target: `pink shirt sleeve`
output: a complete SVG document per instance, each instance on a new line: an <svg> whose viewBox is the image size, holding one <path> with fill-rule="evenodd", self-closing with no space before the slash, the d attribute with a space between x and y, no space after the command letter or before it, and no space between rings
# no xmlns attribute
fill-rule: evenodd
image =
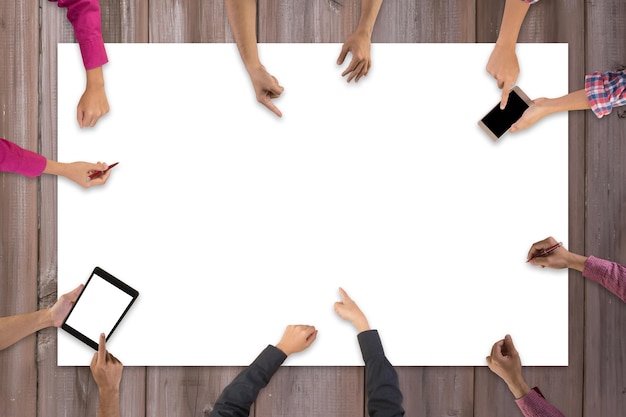
<svg viewBox="0 0 626 417"><path fill-rule="evenodd" d="M24 149L15 144L4 139L0 138L0 171L5 172L11 172L30 177L35 177L41 175L45 169L47 162L46 158L33 152Z"/></svg>
<svg viewBox="0 0 626 417"><path fill-rule="evenodd" d="M516 400L515 401L522 413L526 417L564 417L564 415L555 407L548 402L543 396L537 387L534 387L528 394L521 398Z"/></svg>
<svg viewBox="0 0 626 417"><path fill-rule="evenodd" d="M610 261L604 260L590 256L585 263L583 271L583 276L602 285L611 292L626 302L626 267Z"/></svg>
<svg viewBox="0 0 626 417"><path fill-rule="evenodd" d="M79 44L85 69L88 70L100 67L108 61L102 35L100 6L98 0L48 0L51 1L57 1L58 7L67 8L67 17L74 29L76 39Z"/></svg>

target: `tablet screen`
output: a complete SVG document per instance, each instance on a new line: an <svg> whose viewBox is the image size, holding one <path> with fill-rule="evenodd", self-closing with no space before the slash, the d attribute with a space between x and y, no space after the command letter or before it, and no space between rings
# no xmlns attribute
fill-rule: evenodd
<svg viewBox="0 0 626 417"><path fill-rule="evenodd" d="M101 269L97 267L91 276L73 308L66 319L63 328L89 345L97 349L99 334L104 333L107 340L136 297L137 292Z"/></svg>

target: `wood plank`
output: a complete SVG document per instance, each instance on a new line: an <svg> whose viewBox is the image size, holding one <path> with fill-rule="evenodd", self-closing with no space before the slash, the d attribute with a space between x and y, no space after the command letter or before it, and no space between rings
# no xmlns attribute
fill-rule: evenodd
<svg viewBox="0 0 626 417"><path fill-rule="evenodd" d="M626 188L623 181L626 176L626 120L618 116L621 108L598 120L591 112L587 112L587 202L586 254L626 264ZM586 281L585 316L585 374L584 416L600 416L623 415L626 405L624 386L626 343L621 336L626 325L626 304L602 287L590 281ZM621 0L609 0L601 2L587 3L587 47L586 64L588 72L614 70L625 65L626 47L623 42L626 32L626 5Z"/></svg>
<svg viewBox="0 0 626 417"><path fill-rule="evenodd" d="M233 40L228 23L223 1L211 0L200 1L196 0L152 0L150 4L148 16L149 25L149 42L168 42L172 43L185 42L232 42Z"/></svg>
<svg viewBox="0 0 626 417"><path fill-rule="evenodd" d="M396 370L399 376L400 388L403 394L403 405L407 416L428 416L435 415L465 417L473 417L474 370L470 367L428 367L424 368L404 367L397 367Z"/></svg>
<svg viewBox="0 0 626 417"><path fill-rule="evenodd" d="M222 391L237 375L244 367L149 367L147 373L147 392L146 415L157 417L161 416L182 417L204 417L208 416ZM253 410L250 416L254 416Z"/></svg>
<svg viewBox="0 0 626 417"><path fill-rule="evenodd" d="M268 385L259 395L256 402L255 413L260 416L273 415L287 415L293 417L308 417L312 416L339 417L364 415L364 368L360 367L287 367L280 368Z"/></svg>
<svg viewBox="0 0 626 417"><path fill-rule="evenodd" d="M584 303L584 286L579 273L570 270L569 277L569 366L565 368L548 367L542 368L524 368L524 376L529 384L539 386L548 399L569 417L582 416L583 374L583 353L584 311L578 307ZM568 42L570 59L569 70L569 89L573 91L581 88L581 80L584 75L584 63L582 59L585 49L584 33L579 29L585 25L583 3L541 2L531 6L519 36L519 42ZM585 211L585 115L579 112L569 115L569 249L583 252ZM502 415L521 416L506 385L486 368L476 368L476 387L482 387L475 392L475 415ZM477 41L482 42L495 42L498 34L504 8L504 0L479 0L477 4ZM485 348L486 356L491 346ZM523 61L519 67L524 71ZM547 236L538 236L538 241Z"/></svg>
<svg viewBox="0 0 626 417"><path fill-rule="evenodd" d="M462 0L428 1L408 1L387 1L383 2L372 37L372 42L445 42L455 43L474 42L476 34L475 2Z"/></svg>
<svg viewBox="0 0 626 417"><path fill-rule="evenodd" d="M0 7L0 50L2 54L0 61L0 116L0 136L12 141L29 150L37 151L38 97L37 86L38 78L38 21L33 16L38 16L38 4L34 2L1 2ZM0 317L31 312L37 310L37 179L29 179L13 174L0 174ZM9 417L35 415L37 392L37 371L35 362L36 336L32 335L0 352L0 415Z"/></svg>
<svg viewBox="0 0 626 417"><path fill-rule="evenodd" d="M49 417L53 416L95 415L98 405L97 388L88 368L66 367L56 367L56 357L57 351L56 330L48 329L39 334L37 356L39 381L38 392L38 415ZM50 159L57 159L57 43L74 42L73 28L66 18L66 10L57 8L53 2L42 7L42 27L41 118L41 152ZM56 177L44 175L41 179L40 202L39 295L40 309L53 305L57 298L57 208ZM109 0L101 2L104 42L127 40L147 41L147 5L145 1L131 4ZM125 368L123 375L120 398L122 415L145 415L145 368ZM112 122L109 115L98 123ZM76 97L77 104L81 97Z"/></svg>

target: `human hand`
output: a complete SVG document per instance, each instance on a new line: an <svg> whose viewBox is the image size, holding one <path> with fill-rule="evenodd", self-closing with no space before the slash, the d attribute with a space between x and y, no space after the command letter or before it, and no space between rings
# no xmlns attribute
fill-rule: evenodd
<svg viewBox="0 0 626 417"><path fill-rule="evenodd" d="M275 346L282 351L288 356L294 353L299 352L309 347L314 341L317 335L317 331L314 326L304 325L288 325L280 342Z"/></svg>
<svg viewBox="0 0 626 417"><path fill-rule="evenodd" d="M72 291L61 296L53 306L49 309L50 316L50 320L51 324L55 327L60 327L63 323L84 287L82 283Z"/></svg>
<svg viewBox="0 0 626 417"><path fill-rule="evenodd" d="M274 104L271 100L279 97L285 89L281 86L280 86L277 79L266 71L265 67L261 65L261 66L248 71L256 95L257 101L265 106L279 117L282 117L282 113Z"/></svg>
<svg viewBox="0 0 626 417"><path fill-rule="evenodd" d="M77 119L80 127L94 127L99 118L109 112L109 106L104 87L104 81L102 67L87 70L87 83L86 88L77 106Z"/></svg>
<svg viewBox="0 0 626 417"><path fill-rule="evenodd" d="M353 55L349 65L342 74L342 77L348 75L347 82L349 82L353 79L358 82L360 78L366 76L371 66L371 60L370 56L371 42L370 38L366 32L357 30L348 37L344 43L337 61L337 65L342 65L349 51Z"/></svg>
<svg viewBox="0 0 626 417"><path fill-rule="evenodd" d="M509 130L511 133L528 128L544 117L552 113L549 99L545 98L539 98L532 101L531 105L526 109L519 120L513 124Z"/></svg>
<svg viewBox="0 0 626 417"><path fill-rule="evenodd" d="M88 188L92 186L102 185L106 183L110 175L111 171L108 171L98 177L91 179L88 176L98 171L105 171L109 166L105 163L99 162L96 164L84 162L75 162L67 164L66 165L65 173L62 175L75 182L84 188Z"/></svg>
<svg viewBox="0 0 626 417"><path fill-rule="evenodd" d="M531 390L522 377L522 371L521 360L510 335L506 335L504 339L499 341L494 344L491 351L491 355L486 358L489 369L505 381L505 382L517 400L528 393Z"/></svg>
<svg viewBox="0 0 626 417"><path fill-rule="evenodd" d="M118 393L122 375L123 365L118 359L107 351L106 350L106 342L104 334L102 333L99 340L99 346L98 350L94 355L91 362L90 367L92 374L101 394L105 393L109 394L114 393Z"/></svg>
<svg viewBox="0 0 626 417"><path fill-rule="evenodd" d="M531 264L541 266L542 268L546 267L558 269L571 268L581 271L583 270L587 257L572 253L563 247L559 247L552 251L549 255L543 256L538 256L542 251L554 246L558 243L553 237L549 237L541 241L534 243L531 247L528 253L527 258Z"/></svg>
<svg viewBox="0 0 626 417"><path fill-rule="evenodd" d="M496 44L490 56L486 69L488 73L494 77L497 81L498 88L503 89L500 106L502 110L506 107L511 89L514 85L520 72L518 60L515 51L515 45L509 46L503 46Z"/></svg>
<svg viewBox="0 0 626 417"><path fill-rule="evenodd" d="M342 319L350 321L356 328L359 333L363 331L370 330L369 324L365 316L358 306L341 287L339 289L340 294L343 301L334 303L334 308L336 312Z"/></svg>

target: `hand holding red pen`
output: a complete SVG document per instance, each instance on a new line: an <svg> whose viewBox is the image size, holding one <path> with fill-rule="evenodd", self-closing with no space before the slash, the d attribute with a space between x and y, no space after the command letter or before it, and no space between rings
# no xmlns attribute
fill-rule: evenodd
<svg viewBox="0 0 626 417"><path fill-rule="evenodd" d="M59 176L63 176L73 181L82 187L85 188L98 185L103 185L107 180L110 174L110 171L106 171L108 167L106 163L99 162L96 164L85 162L64 163L48 160L44 173ZM102 175L91 179L89 176L101 171L105 171Z"/></svg>
<svg viewBox="0 0 626 417"><path fill-rule="evenodd" d="M575 269L579 271L583 271L587 257L570 252L559 244L553 237L549 237L533 244L528 253L527 259L531 264L546 267L558 269L569 268ZM554 247L555 247L548 255L540 255Z"/></svg>

